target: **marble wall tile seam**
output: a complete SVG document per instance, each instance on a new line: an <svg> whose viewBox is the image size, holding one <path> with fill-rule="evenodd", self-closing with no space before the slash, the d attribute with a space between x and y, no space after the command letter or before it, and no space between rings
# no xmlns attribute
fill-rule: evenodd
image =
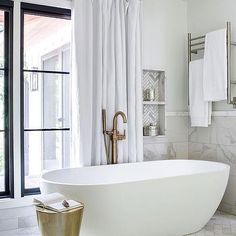
<svg viewBox="0 0 236 236"><path fill-rule="evenodd" d="M159 145L157 144L161 144L170 143L168 144L174 143L178 144L183 143L190 143L187 141L164 141L166 142L162 141L164 142L145 142L144 145L149 144L155 145L155 144Z"/></svg>
<svg viewBox="0 0 236 236"><path fill-rule="evenodd" d="M221 136L218 138L210 138L207 140L205 140L203 141L199 139L208 139L205 137L201 137L203 138L198 137L196 138L192 138L190 137L188 141L189 142L195 143L212 144L218 145L231 146L236 146L236 140L232 137L235 136L236 139L236 134L235 132L235 135L230 136L230 134L226 136L228 137Z"/></svg>
<svg viewBox="0 0 236 236"><path fill-rule="evenodd" d="M212 117L236 117L236 111L234 110L230 110L232 111L213 111L212 113ZM178 116L185 116L189 117L189 111L167 111L166 114L167 117Z"/></svg>
<svg viewBox="0 0 236 236"><path fill-rule="evenodd" d="M176 111L178 112L174 111L167 111L166 114L167 117L188 117L189 116L189 112L187 111Z"/></svg>
<svg viewBox="0 0 236 236"><path fill-rule="evenodd" d="M222 151L222 155L223 153L226 157L226 159L230 160L235 159L235 163L236 165L236 145L225 145L212 143L200 142L190 142L192 141L188 142L189 146L189 152L196 151L192 149L195 148L198 144L199 145L203 147L205 146L217 148ZM234 149L229 151L231 151L230 154L235 155L235 156L231 156L234 158L229 158L228 153L225 152L228 151L223 148L230 148ZM196 146L194 146L194 147L192 145L196 145ZM218 156L220 155L218 152Z"/></svg>
<svg viewBox="0 0 236 236"><path fill-rule="evenodd" d="M218 145L216 144L215 144L208 142L192 141L187 142L189 143L196 144L205 144L214 145Z"/></svg>
<svg viewBox="0 0 236 236"><path fill-rule="evenodd" d="M209 142L205 142L195 141L190 141L187 143L192 144L196 144L209 145L215 145L216 146L221 144L219 144ZM227 146L227 145L226 144L226 146Z"/></svg>
<svg viewBox="0 0 236 236"><path fill-rule="evenodd" d="M191 141L191 139L188 143L196 144L211 145L222 146L231 147L235 147L236 149L236 144L224 144L212 142L207 142L195 141ZM173 142L176 143L178 142Z"/></svg>

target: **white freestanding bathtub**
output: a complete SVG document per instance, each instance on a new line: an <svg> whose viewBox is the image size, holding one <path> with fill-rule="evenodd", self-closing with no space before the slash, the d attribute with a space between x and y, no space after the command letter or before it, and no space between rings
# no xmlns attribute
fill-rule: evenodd
<svg viewBox="0 0 236 236"><path fill-rule="evenodd" d="M213 215L219 205L225 191L229 174L229 166L224 164L203 161L177 160L148 162L129 164L123 164L103 166L56 170L43 174L41 187L42 193L60 192L69 198L81 201L85 204L84 218L82 224L81 236L180 236L199 231L209 220Z"/></svg>

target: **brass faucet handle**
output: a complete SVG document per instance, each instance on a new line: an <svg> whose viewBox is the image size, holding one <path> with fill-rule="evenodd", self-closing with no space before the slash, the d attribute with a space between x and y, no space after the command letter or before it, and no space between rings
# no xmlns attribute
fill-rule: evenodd
<svg viewBox="0 0 236 236"><path fill-rule="evenodd" d="M126 130L124 130L124 134L120 135L119 133L117 136L117 140L125 140L126 138Z"/></svg>
<svg viewBox="0 0 236 236"><path fill-rule="evenodd" d="M106 131L106 133L108 136L112 136L113 135L113 131Z"/></svg>

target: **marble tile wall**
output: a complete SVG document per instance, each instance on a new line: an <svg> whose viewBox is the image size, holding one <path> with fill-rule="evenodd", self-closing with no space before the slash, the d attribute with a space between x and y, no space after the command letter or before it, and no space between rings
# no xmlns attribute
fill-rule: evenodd
<svg viewBox="0 0 236 236"><path fill-rule="evenodd" d="M191 128L189 125L189 120L188 116L179 114L173 114L166 117L166 136L161 138L160 137L154 138L144 138L144 160L146 161L172 159L187 159L204 160L222 162L230 165L231 168L228 186L222 202L219 209L228 213L236 215L236 114L231 112L226 114L219 112L213 115L211 127L205 128Z"/></svg>
<svg viewBox="0 0 236 236"><path fill-rule="evenodd" d="M179 116L166 116L166 133L165 137L144 137L144 160L147 161L159 160L172 159L188 159L188 117L181 115Z"/></svg>
<svg viewBox="0 0 236 236"><path fill-rule="evenodd" d="M226 212L236 215L236 116L213 116L212 123L211 127L205 128L189 128L189 144L188 148L189 152L189 159L205 160L221 162L228 164L231 168L228 186L222 202L220 206L220 209Z"/></svg>

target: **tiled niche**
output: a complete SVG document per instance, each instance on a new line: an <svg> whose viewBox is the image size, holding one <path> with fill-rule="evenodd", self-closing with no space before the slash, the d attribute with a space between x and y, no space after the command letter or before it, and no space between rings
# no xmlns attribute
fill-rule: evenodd
<svg viewBox="0 0 236 236"><path fill-rule="evenodd" d="M151 125L156 126L158 131L156 136L165 135L165 72L160 70L152 70L144 69L143 72L143 127L146 128L150 126ZM147 93L149 92L150 94L150 90L152 94L153 95L148 98ZM145 132L144 131L144 136L149 136L151 135L145 134Z"/></svg>

